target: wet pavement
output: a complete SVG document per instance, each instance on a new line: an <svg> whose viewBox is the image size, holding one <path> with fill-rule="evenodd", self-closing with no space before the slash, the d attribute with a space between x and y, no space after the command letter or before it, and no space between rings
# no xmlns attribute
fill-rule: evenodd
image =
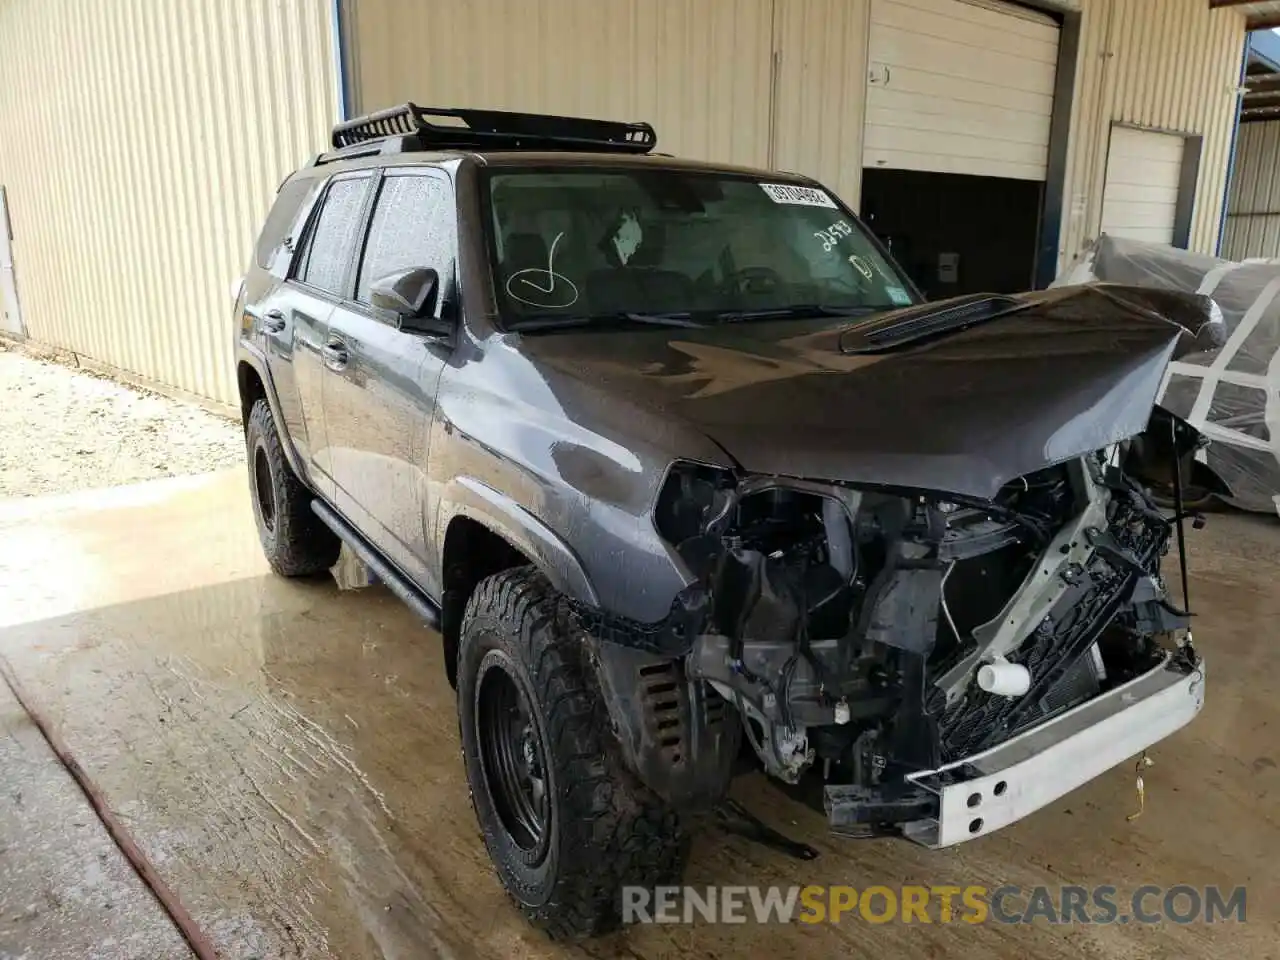
<svg viewBox="0 0 1280 960"><path fill-rule="evenodd" d="M77 786L6 686L0 683L0 898L0 957L31 955L46 960L80 960L85 957L118 958L183 956L182 938L114 844Z"/></svg>
<svg viewBox="0 0 1280 960"><path fill-rule="evenodd" d="M853 917L837 925L682 925L642 927L582 946L560 947L529 928L506 900L491 870L471 810L460 760L453 694L445 678L438 639L382 588L340 593L330 580L286 581L270 575L258 549L242 474L236 471L65 498L0 502L0 650L185 906L228 958L609 957L1020 957L1277 957L1280 947L1280 664L1275 623L1280 612L1280 521L1224 514L1192 536L1197 644L1210 660L1207 705L1199 720L1153 750L1144 815L1127 823L1136 803L1132 764L1117 769L1010 829L949 851L931 852L896 840L840 841L827 837L822 817L751 776L735 784L735 796L773 825L819 848L820 860L803 863L735 837L706 831L696 839L687 884L983 884L1112 884L1126 892L1144 883L1248 886L1248 922L1188 925L874 925ZM12 701L0 699L0 957L183 957L185 949L126 867Z"/></svg>

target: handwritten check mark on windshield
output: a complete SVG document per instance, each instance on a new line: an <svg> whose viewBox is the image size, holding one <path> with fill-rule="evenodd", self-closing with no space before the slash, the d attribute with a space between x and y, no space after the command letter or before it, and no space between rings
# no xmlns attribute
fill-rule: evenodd
<svg viewBox="0 0 1280 960"><path fill-rule="evenodd" d="M549 282L547 286L534 282L526 276L520 277L520 281L545 294L550 294L554 290L557 278L554 272L554 258L557 246L563 236L563 231L558 233L551 246L549 253L548 266L546 272ZM527 272L542 272L535 269Z"/></svg>

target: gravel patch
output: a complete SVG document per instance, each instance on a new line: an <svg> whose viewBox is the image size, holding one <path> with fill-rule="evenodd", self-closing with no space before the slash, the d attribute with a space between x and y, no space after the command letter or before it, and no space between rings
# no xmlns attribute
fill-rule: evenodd
<svg viewBox="0 0 1280 960"><path fill-rule="evenodd" d="M0 342L0 497L36 496L131 483L148 479L200 473L240 463L245 459L241 425L193 405L9 350Z"/></svg>

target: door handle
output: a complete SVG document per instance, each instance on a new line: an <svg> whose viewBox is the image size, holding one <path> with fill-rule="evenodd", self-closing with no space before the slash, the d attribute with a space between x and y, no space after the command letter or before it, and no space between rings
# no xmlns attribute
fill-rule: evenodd
<svg viewBox="0 0 1280 960"><path fill-rule="evenodd" d="M286 325L286 319L282 311L278 309L272 309L265 312L262 318L262 326L265 331L269 333L278 333L283 331Z"/></svg>
<svg viewBox="0 0 1280 960"><path fill-rule="evenodd" d="M333 338L326 343L321 351L324 364L331 370L340 371L346 367L350 359L348 349L345 343L339 339Z"/></svg>

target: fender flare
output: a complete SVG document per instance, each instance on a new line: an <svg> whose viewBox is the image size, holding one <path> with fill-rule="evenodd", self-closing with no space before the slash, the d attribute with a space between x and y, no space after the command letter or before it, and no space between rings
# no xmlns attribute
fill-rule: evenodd
<svg viewBox="0 0 1280 960"><path fill-rule="evenodd" d="M263 385L265 395L287 460L295 475L303 480L310 486L309 474L302 462L295 447L291 436L285 427L277 392L265 355L256 345L240 340L237 346L237 386L239 390L239 377L238 368L240 363L246 364L256 373Z"/></svg>
<svg viewBox="0 0 1280 960"><path fill-rule="evenodd" d="M437 515L436 540L442 551L449 524L455 517L462 516L480 523L529 558L547 577L555 589L585 605L598 608L599 602L595 587L577 555L567 543L544 523L516 501L471 476L458 476L449 482L442 494Z"/></svg>

